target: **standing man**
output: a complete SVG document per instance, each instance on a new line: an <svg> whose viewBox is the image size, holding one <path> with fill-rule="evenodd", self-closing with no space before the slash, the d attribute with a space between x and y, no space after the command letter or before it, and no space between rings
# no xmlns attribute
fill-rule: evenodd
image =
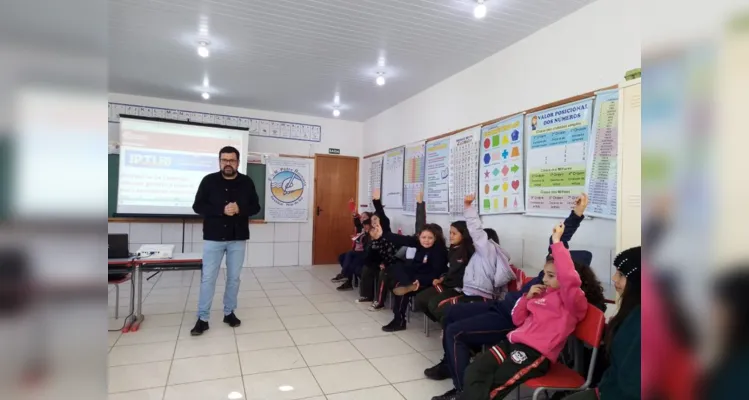
<svg viewBox="0 0 749 400"><path fill-rule="evenodd" d="M245 257L246 242L249 238L249 218L260 211L259 201L252 178L237 172L241 154L236 148L228 146L221 149L219 153L220 171L205 176L199 185L192 210L203 217L203 262L198 309L198 319L190 335L197 336L209 329L209 317L217 279L222 259L226 253L226 285L224 297L224 322L235 328L242 323L234 314L237 302L241 271Z"/></svg>

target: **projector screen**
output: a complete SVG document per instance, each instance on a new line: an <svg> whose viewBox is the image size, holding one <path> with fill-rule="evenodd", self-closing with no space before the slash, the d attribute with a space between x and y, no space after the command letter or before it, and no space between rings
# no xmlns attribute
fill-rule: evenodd
<svg viewBox="0 0 749 400"><path fill-rule="evenodd" d="M240 158L238 169L240 173L246 173L246 160L248 137L247 129L211 126L120 116L120 162L116 214L137 215L195 215L192 206L199 183L205 175L219 171L219 150L225 146L233 146L239 150Z"/></svg>

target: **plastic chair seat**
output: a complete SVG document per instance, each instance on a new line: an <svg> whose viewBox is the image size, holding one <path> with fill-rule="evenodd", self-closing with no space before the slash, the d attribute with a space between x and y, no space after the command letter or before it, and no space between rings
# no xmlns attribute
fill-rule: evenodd
<svg viewBox="0 0 749 400"><path fill-rule="evenodd" d="M533 378L523 383L530 388L537 388L541 387L548 388L573 389L577 389L585 384L585 379L575 371L560 363L552 363L550 370L543 377Z"/></svg>

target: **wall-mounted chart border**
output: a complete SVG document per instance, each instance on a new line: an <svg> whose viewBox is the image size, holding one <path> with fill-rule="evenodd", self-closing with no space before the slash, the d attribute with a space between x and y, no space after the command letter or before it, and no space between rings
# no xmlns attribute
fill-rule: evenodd
<svg viewBox="0 0 749 400"><path fill-rule="evenodd" d="M230 127L247 128L250 136L311 142L321 142L322 133L321 126L282 121L270 120L182 110L176 109L145 106L110 102L108 106L108 123L113 124L119 124L119 114L130 115L186 122L190 122L219 125Z"/></svg>

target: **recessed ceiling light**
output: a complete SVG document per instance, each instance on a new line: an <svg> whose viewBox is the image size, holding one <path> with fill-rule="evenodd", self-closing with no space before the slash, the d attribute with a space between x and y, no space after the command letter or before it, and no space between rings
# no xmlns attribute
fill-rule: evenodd
<svg viewBox="0 0 749 400"><path fill-rule="evenodd" d="M340 103L340 96L337 92L334 97L334 103L335 105L339 105Z"/></svg>
<svg viewBox="0 0 749 400"><path fill-rule="evenodd" d="M206 100L210 99L210 94L206 92L203 92L201 95L202 98Z"/></svg>
<svg viewBox="0 0 749 400"><path fill-rule="evenodd" d="M473 10L473 16L479 19L486 17L486 4L484 4L484 0L476 0L476 6Z"/></svg>
<svg viewBox="0 0 749 400"><path fill-rule="evenodd" d="M384 67L386 65L386 61L384 56L382 56L378 58L378 66L380 67Z"/></svg>
<svg viewBox="0 0 749 400"><path fill-rule="evenodd" d="M200 41L198 44L197 52L199 56L205 58L209 57L210 53L210 52L208 48L209 42L205 41Z"/></svg>
<svg viewBox="0 0 749 400"><path fill-rule="evenodd" d="M386 81L383 72L379 72L378 75L378 77L376 79L376 83L378 86L382 86L385 85Z"/></svg>
<svg viewBox="0 0 749 400"><path fill-rule="evenodd" d="M339 117L340 115L340 110L338 108L334 108L333 112L333 116L335 117Z"/></svg>
<svg viewBox="0 0 749 400"><path fill-rule="evenodd" d="M209 80L207 76L205 76L203 80L203 87L209 87Z"/></svg>

